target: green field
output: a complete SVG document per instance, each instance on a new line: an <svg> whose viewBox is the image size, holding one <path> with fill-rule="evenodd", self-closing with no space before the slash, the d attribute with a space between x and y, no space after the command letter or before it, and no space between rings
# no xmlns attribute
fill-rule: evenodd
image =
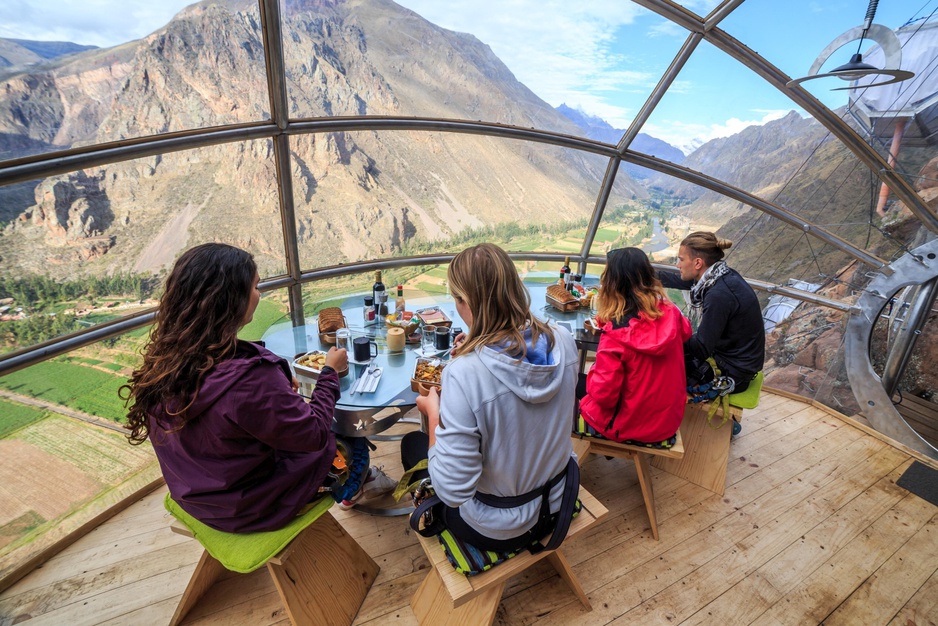
<svg viewBox="0 0 938 626"><path fill-rule="evenodd" d="M45 410L0 398L0 438L3 438L25 426L43 419L49 415Z"/></svg>
<svg viewBox="0 0 938 626"><path fill-rule="evenodd" d="M264 332L272 325L277 322L282 320L286 314L285 308L278 302L262 298L258 305L251 322L243 327L239 333L239 338L248 341L255 341L260 340Z"/></svg>
<svg viewBox="0 0 938 626"><path fill-rule="evenodd" d="M45 400L114 421L122 421L126 413L122 402L117 394L118 387L126 381L124 377L109 374L93 368L58 360L53 360L40 363L0 378L0 387L13 392Z"/></svg>

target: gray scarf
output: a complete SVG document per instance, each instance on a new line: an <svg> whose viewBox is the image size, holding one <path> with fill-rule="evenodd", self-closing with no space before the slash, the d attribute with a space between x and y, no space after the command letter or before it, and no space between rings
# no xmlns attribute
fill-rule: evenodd
<svg viewBox="0 0 938 626"><path fill-rule="evenodd" d="M705 294L715 283L720 278L729 272L730 268L721 260L709 267L699 281L693 285L690 291L691 306L695 309L699 310L702 306Z"/></svg>

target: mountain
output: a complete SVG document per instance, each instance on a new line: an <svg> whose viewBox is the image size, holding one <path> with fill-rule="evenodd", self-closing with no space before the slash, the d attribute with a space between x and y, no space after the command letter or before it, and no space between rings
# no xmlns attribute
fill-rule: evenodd
<svg viewBox="0 0 938 626"><path fill-rule="evenodd" d="M580 110L572 108L562 103L556 110L576 124L588 138L615 145L619 142L626 131L622 129L616 129L599 117L589 115ZM638 133L630 146L631 149L681 165L686 156L681 150L665 142L644 133ZM645 179L653 175L652 171L642 167L628 164L626 170L632 178Z"/></svg>
<svg viewBox="0 0 938 626"><path fill-rule="evenodd" d="M293 186L301 262L310 267L388 255L423 242L443 249L450 238L466 229L508 222L551 224L589 217L606 165L605 158L537 144L462 134L405 131L357 132L291 136ZM9 222L0 238L0 256L20 261L28 270L52 274L109 272L119 267L156 272L192 241L221 240L251 248L264 272L283 272L283 236L278 214L271 141L261 139L123 162L0 190L0 219ZM236 0L219 3L206 0L181 10L166 26L142 39L115 48L87 51L48 67L15 73L0 81L0 153L71 146L270 118L257 2ZM294 0L287 3L283 23L290 116L411 115L479 119L527 127L547 127L577 135L578 128L519 82L489 48L473 36L442 29L388 0ZM645 190L625 179L621 194L645 196Z"/></svg>
<svg viewBox="0 0 938 626"><path fill-rule="evenodd" d="M887 258L901 251L901 246L874 213L873 207L880 183L852 153L820 124L811 118L803 119L793 111L785 117L760 126L751 126L733 136L711 140L689 155L684 165L751 193L827 230L858 247ZM651 183L688 202L677 209L688 228L715 230L719 236L735 242L728 255L729 263L747 277L779 283L794 278L822 284L840 275L853 258L795 227L784 225L777 219L732 199L670 177L657 176ZM902 171L919 171L926 151L907 146L903 151ZM853 119L842 109L836 112L850 124Z"/></svg>
<svg viewBox="0 0 938 626"><path fill-rule="evenodd" d="M82 45L69 42L58 42L0 38L0 67L30 64L96 48L96 46Z"/></svg>

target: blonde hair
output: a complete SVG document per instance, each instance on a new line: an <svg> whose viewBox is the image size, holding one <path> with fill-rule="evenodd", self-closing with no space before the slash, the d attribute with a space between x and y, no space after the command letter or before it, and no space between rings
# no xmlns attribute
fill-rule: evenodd
<svg viewBox="0 0 938 626"><path fill-rule="evenodd" d="M729 240L718 238L713 232L701 231L690 233L680 244L681 247L686 248L691 257L703 259L708 267L723 259L724 255L723 250L730 248L733 242Z"/></svg>
<svg viewBox="0 0 938 626"><path fill-rule="evenodd" d="M495 345L502 346L508 355L520 359L526 357L527 345L524 339L525 330L531 328L533 344L543 333L547 338L549 351L554 347L554 337L547 324L534 317L530 311L530 297L507 253L499 247L488 242L460 251L449 265L447 276L453 296L458 300L466 303L472 314L468 337L454 352L456 356L469 353L482 346Z"/></svg>
<svg viewBox="0 0 938 626"><path fill-rule="evenodd" d="M660 304L666 297L662 284L656 275L645 253L638 248L630 247L610 251L607 255L607 264L601 276L601 296L597 313L599 318L606 321L615 321L630 313L637 315L642 314L650 320L655 320L662 315Z"/></svg>

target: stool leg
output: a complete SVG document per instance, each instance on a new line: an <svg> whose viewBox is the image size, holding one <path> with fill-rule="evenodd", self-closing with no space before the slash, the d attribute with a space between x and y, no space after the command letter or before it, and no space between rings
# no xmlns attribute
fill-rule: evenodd
<svg viewBox="0 0 938 626"><path fill-rule="evenodd" d="M585 608L590 612L592 608L588 598L565 556L559 548L550 554L547 558L560 576L567 584Z"/></svg>
<svg viewBox="0 0 938 626"><path fill-rule="evenodd" d="M203 549L202 555L185 590L173 616L170 622L170 626L175 626L182 622L188 613L226 570L222 564Z"/></svg>
<svg viewBox="0 0 938 626"><path fill-rule="evenodd" d="M494 621L505 586L504 582L494 585L488 590L455 608L454 603L435 567L431 566L429 572L412 599L411 605L419 624L423 625L470 626L490 626Z"/></svg>
<svg viewBox="0 0 938 626"><path fill-rule="evenodd" d="M653 488L649 467L646 455L641 453L632 453L631 456L634 462L638 478L642 492L654 540L659 540L655 508Z"/></svg>
<svg viewBox="0 0 938 626"><path fill-rule="evenodd" d="M268 561L267 566L293 624L351 624L374 581L380 568L334 518L326 511L319 519L304 530L279 554Z"/></svg>

